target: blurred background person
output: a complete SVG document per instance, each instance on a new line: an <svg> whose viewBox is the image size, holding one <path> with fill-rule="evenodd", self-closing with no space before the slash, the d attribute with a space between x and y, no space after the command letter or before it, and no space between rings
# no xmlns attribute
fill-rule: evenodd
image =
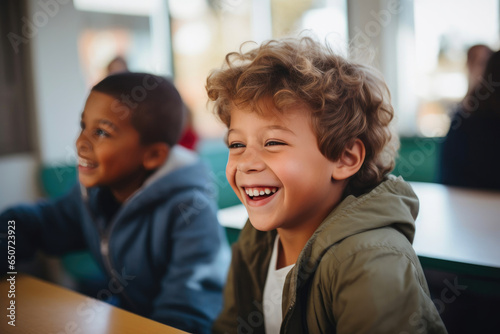
<svg viewBox="0 0 500 334"><path fill-rule="evenodd" d="M479 82L485 70L487 63L493 52L488 46L482 44L478 44L469 48L467 52L467 60L466 64L468 76L468 90L467 95L472 94L474 89Z"/></svg>
<svg viewBox="0 0 500 334"><path fill-rule="evenodd" d="M469 77L473 83L469 87L469 92L459 106L452 120L450 129L443 143L440 161L439 181L444 184L466 187L492 189L500 190L500 175L497 170L500 162L500 52L496 52L489 58L482 76L477 77L489 49L484 46L474 46L469 50L467 64L469 71Z"/></svg>
<svg viewBox="0 0 500 334"><path fill-rule="evenodd" d="M111 60L107 66L107 75L108 75L125 72L129 72L127 62L124 57L121 56L117 56Z"/></svg>

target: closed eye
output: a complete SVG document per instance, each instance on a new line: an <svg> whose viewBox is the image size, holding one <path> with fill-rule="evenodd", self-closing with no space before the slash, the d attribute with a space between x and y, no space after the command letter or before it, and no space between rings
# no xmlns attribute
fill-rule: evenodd
<svg viewBox="0 0 500 334"><path fill-rule="evenodd" d="M266 142L265 146L271 146L286 145L284 142L276 141L269 141L267 142Z"/></svg>
<svg viewBox="0 0 500 334"><path fill-rule="evenodd" d="M228 146L229 149L241 148L245 147L245 145L241 143L235 142L237 143L230 143Z"/></svg>

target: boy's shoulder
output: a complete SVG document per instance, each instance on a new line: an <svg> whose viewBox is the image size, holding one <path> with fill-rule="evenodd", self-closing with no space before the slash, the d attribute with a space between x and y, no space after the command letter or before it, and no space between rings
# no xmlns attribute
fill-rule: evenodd
<svg viewBox="0 0 500 334"><path fill-rule="evenodd" d="M325 255L319 265L328 265L329 261L337 270L342 264L358 262L361 266L363 262L383 261L384 258L393 258L397 257L406 258L409 262L417 263L418 259L409 241L406 236L395 228L390 226L387 226L379 228L365 231L348 237L333 246Z"/></svg>
<svg viewBox="0 0 500 334"><path fill-rule="evenodd" d="M342 294L345 299L358 300L369 299L370 303L386 296L400 293L411 299L416 298L420 291L429 294L423 271L418 258L409 242L403 234L391 227L385 227L360 233L343 240L334 246L323 256L313 277L312 286L316 285L321 293L330 296ZM404 292L404 287L408 287L408 291ZM378 306L373 309L380 310ZM388 307L381 307L382 310Z"/></svg>
<svg viewBox="0 0 500 334"><path fill-rule="evenodd" d="M310 285L312 288L309 293L308 302L317 305L319 300L327 300L326 305L333 305L332 309L326 308L325 313L332 311L337 323L337 331L343 328L345 332L354 332L360 322L371 323L381 327L377 332L390 332L390 328L400 328L408 330L407 318L424 319L429 322L429 326L440 328L440 319L429 297L429 292L423 271L417 256L405 236L395 228L389 227L383 227L379 229L366 231L347 238L333 246L323 257L320 262ZM381 318L389 319L385 324L376 322ZM428 331L437 333L442 331Z"/></svg>

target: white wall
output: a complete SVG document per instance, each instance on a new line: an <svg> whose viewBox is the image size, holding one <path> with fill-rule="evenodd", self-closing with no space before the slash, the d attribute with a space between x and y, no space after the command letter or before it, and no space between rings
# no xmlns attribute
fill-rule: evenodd
<svg viewBox="0 0 500 334"><path fill-rule="evenodd" d="M44 2L37 0L30 0L30 18L41 17L48 17L45 24L39 24L37 34L30 41L32 50L34 85L34 97L38 126L40 154L41 162L46 164L57 163L71 163L74 158L74 143L78 133L80 116L88 92L81 72L78 51L78 39L81 29L81 15L75 10L71 1L65 0L50 1L54 6L50 9L43 8L39 5ZM39 23L45 22L40 19Z"/></svg>
<svg viewBox="0 0 500 334"><path fill-rule="evenodd" d="M40 164L52 164L69 163L73 161L74 144L79 128L79 120L87 92L79 64L77 38L81 29L81 18L70 0L53 0L49 1L29 0L28 15L21 18L24 30L23 37L27 39L32 54L33 84L34 94L32 104L34 108L34 140L40 152L2 156L0 160L0 210L17 203L33 201L40 197L39 176ZM43 8L42 4L50 4Z"/></svg>
<svg viewBox="0 0 500 334"><path fill-rule="evenodd" d="M30 202L36 200L38 196L37 173L37 160L33 154L18 154L0 158L0 185L1 189L0 196L0 212L9 206L12 205L24 202Z"/></svg>
<svg viewBox="0 0 500 334"><path fill-rule="evenodd" d="M349 36L351 43L350 47L358 61L369 64L377 68L382 72L391 92L393 105L395 109L397 126L400 133L411 135L416 133L416 125L417 102L413 87L415 76L414 70L415 66L414 55L413 8L413 2L409 0L348 0L348 16Z"/></svg>

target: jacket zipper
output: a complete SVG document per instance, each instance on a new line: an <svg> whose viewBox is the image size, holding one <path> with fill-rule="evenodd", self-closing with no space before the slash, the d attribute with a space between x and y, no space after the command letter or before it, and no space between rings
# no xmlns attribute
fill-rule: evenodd
<svg viewBox="0 0 500 334"><path fill-rule="evenodd" d="M289 330L287 330L289 319L293 310L295 306L295 301L293 301L290 305L284 318L282 322L282 327L281 325L280 333L285 333Z"/></svg>
<svg viewBox="0 0 500 334"><path fill-rule="evenodd" d="M100 244L100 249L103 260L104 265L107 272L110 277L115 279L115 282L119 287L122 295L127 302L135 311L137 313L139 309L127 294L124 287L119 279L114 276L113 271L113 266L109 252L109 242L113 225L115 221L114 220L110 223L109 227L104 230L105 231L101 230L100 237L101 237Z"/></svg>
<svg viewBox="0 0 500 334"><path fill-rule="evenodd" d="M101 233L100 247L101 253L105 267L108 272L111 276L111 269L112 271L111 261L109 255L109 246L108 237L103 233Z"/></svg>
<svg viewBox="0 0 500 334"><path fill-rule="evenodd" d="M82 198L85 204L87 211L97 228L99 234L100 240L100 251L107 274L113 279L114 278L120 289L123 297L134 310L138 314L139 309L131 299L125 292L125 287L121 283L119 279L114 276L113 271L113 266L109 252L109 242L111 234L112 228L117 220L115 219L112 220L107 228L103 228L100 224L96 224L97 222L89 205L88 201L84 198ZM118 211L115 215L115 218L119 213Z"/></svg>

